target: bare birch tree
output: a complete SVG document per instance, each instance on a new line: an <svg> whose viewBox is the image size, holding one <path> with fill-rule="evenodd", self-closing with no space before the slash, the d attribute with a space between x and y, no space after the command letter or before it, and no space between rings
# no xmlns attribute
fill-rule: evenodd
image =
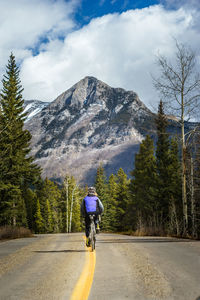
<svg viewBox="0 0 200 300"><path fill-rule="evenodd" d="M69 233L69 223L68 219L69 207L69 179L67 175L66 176L64 182L65 189L66 195L66 232Z"/></svg>
<svg viewBox="0 0 200 300"><path fill-rule="evenodd" d="M199 197L196 196L199 195L200 186L199 184L200 180L199 173L199 160L200 142L199 144L200 138L200 126L196 126L194 130L190 131L188 135L186 140L187 156L187 168L188 166L187 174L188 192L190 198L191 208L190 206L191 212L191 230L190 232L193 238L197 238L198 236L198 230L200 222L199 223L198 212L198 202Z"/></svg>
<svg viewBox="0 0 200 300"><path fill-rule="evenodd" d="M73 212L74 200L75 196L74 198L75 194L74 196L77 187L76 184L72 191L71 203L70 216L69 231L71 234L72 222L72 216Z"/></svg>
<svg viewBox="0 0 200 300"><path fill-rule="evenodd" d="M158 55L157 59L157 63L160 69L161 74L159 78L153 78L155 88L159 91L164 101L165 106L172 111L173 115L177 116L181 125L181 138L182 160L182 192L183 214L183 234L186 235L188 228L188 207L186 189L186 165L185 158L186 152L185 133L184 126L185 120L190 118L190 117L194 112L198 105L200 101L200 78L198 74L195 69L196 65L195 56L194 52L189 48L183 44L179 44L176 40L176 48L175 61L172 63L167 60L165 56Z"/></svg>

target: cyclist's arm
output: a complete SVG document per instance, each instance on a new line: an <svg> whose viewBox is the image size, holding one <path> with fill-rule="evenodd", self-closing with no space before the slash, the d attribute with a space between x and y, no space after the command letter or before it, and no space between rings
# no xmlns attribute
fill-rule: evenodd
<svg viewBox="0 0 200 300"><path fill-rule="evenodd" d="M98 197L98 202L101 215L104 211L104 207L100 199Z"/></svg>

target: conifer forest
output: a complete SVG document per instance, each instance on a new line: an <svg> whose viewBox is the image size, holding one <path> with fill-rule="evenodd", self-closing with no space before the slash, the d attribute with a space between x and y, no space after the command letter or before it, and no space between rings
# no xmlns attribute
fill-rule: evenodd
<svg viewBox="0 0 200 300"><path fill-rule="evenodd" d="M200 137L197 131L188 134L187 142L182 152L180 136L170 136L167 130L168 124L168 119L165 114L165 101L160 101L157 114L155 118L156 134L156 143L149 134L141 143L139 151L133 158L133 168L130 174L126 174L121 167L116 174L112 174L107 178L102 163L98 167L94 181L98 196L104 205L104 211L101 222L101 230L108 232L116 232L139 235L166 235L184 237L200 238ZM78 232L84 230L84 225L80 210L82 199L87 195L87 186L78 185L75 178L70 174L66 174L63 183L59 185L47 178L41 179L41 169L34 161L34 157L30 156L31 146L31 134L23 128L26 115L23 111L23 89L19 76L19 70L13 54L11 53L2 82L0 113L0 226L16 226L28 228L34 233ZM183 199L183 174L185 179L185 196Z"/></svg>

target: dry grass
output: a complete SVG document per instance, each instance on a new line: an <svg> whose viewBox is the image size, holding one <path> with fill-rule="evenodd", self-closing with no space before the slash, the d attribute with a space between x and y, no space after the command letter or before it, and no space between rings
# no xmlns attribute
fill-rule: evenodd
<svg viewBox="0 0 200 300"><path fill-rule="evenodd" d="M0 227L0 240L9 239L14 239L24 237L31 237L32 235L31 231L29 229L21 227L7 226L4 226Z"/></svg>
<svg viewBox="0 0 200 300"><path fill-rule="evenodd" d="M151 227L143 226L137 229L138 230L125 232L123 233L129 235L134 236L167 236L166 232L164 232L162 228L156 227Z"/></svg>

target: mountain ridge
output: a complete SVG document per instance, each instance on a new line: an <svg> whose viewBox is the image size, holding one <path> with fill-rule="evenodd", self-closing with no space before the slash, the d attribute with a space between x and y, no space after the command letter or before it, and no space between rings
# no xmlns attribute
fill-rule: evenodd
<svg viewBox="0 0 200 300"><path fill-rule="evenodd" d="M25 126L32 133L32 155L34 155L38 164L42 166L43 170L43 176L62 180L67 173L74 175L79 183L93 183L97 168L100 163L104 165L107 175L117 172L120 166L128 173L134 168L134 154L139 150L139 145L144 138L146 134L155 135L155 126L154 121L155 115L143 103L135 92L131 91L127 91L121 88L113 88L94 77L87 76L58 96L54 101L50 103L28 121Z"/></svg>

